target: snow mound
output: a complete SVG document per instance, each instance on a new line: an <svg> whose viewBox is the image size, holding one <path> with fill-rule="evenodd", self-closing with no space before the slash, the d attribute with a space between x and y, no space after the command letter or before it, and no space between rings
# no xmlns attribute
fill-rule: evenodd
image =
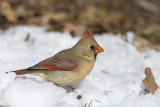
<svg viewBox="0 0 160 107"><path fill-rule="evenodd" d="M97 56L97 61L96 59L95 65L91 73L83 80L76 84L71 85L76 88L74 92L67 93L64 88L55 86L53 83L46 81L39 77L31 75L25 75L16 77L15 73L10 73L6 74L5 72L10 71L26 68L32 66L37 63L51 56L60 51L71 47L80 39L79 37L73 38L71 36L68 32L61 33L57 32L46 32L45 28L41 27L25 26L20 26L13 28L11 28L5 31L0 31L0 105L4 106L17 107L79 107L87 105L92 101L91 106L94 107L159 107L160 105L159 98L160 100L160 91L158 90L155 95L147 94L149 95L140 95L140 93L143 89L143 85L142 81L145 77L144 72L145 67L149 67L153 70L153 74L158 85L160 86L160 64L160 52L148 48L147 47L143 53L137 51L133 41L134 36L132 32L127 33L128 43L122 38L118 35L106 34L102 34L101 36L95 35L95 38L99 44L103 47L105 51ZM77 96L82 96L78 100Z"/></svg>

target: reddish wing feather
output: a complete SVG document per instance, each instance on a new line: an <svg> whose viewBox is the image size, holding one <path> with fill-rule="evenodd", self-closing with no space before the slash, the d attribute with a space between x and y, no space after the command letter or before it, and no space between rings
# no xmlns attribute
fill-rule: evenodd
<svg viewBox="0 0 160 107"><path fill-rule="evenodd" d="M41 65L38 67L47 69L52 70L59 70L61 69L54 64L43 64L45 65Z"/></svg>
<svg viewBox="0 0 160 107"><path fill-rule="evenodd" d="M64 60L63 60L56 58L50 57L52 58L47 59L32 67L29 69L46 69L56 71L54 70L63 71L61 70L70 71L75 70L77 68L78 64L77 62L71 62Z"/></svg>

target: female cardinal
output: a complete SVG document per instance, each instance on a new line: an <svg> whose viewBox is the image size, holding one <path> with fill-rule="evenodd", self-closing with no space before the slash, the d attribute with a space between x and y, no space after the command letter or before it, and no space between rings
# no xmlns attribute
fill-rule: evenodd
<svg viewBox="0 0 160 107"><path fill-rule="evenodd" d="M82 35L82 37L78 42L77 44L72 47L72 48L61 51L53 56L37 64L32 67L30 67L27 69L20 70L11 72L15 72L17 75L30 74L36 75L46 79L47 80L48 80L59 86L66 86L78 82L88 75L92 69L94 65L94 64L97 54L104 51L102 47L101 48L93 37L89 32L89 31L85 29Z"/></svg>

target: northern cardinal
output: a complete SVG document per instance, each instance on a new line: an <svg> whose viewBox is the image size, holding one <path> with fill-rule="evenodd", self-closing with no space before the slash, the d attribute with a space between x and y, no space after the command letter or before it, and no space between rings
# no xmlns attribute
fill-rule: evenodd
<svg viewBox="0 0 160 107"><path fill-rule="evenodd" d="M100 46L98 44L91 34L89 32L87 29L85 29L82 34L82 38L78 41L78 43L71 48L69 49L63 50L54 55L54 56L40 62L32 67L30 67L26 69L15 71L11 71L14 72L18 75L29 74L37 75L45 79L50 81L59 86L67 86L74 83L78 82L87 76L91 71L94 65L95 60L98 53L100 53L104 51L104 49Z"/></svg>

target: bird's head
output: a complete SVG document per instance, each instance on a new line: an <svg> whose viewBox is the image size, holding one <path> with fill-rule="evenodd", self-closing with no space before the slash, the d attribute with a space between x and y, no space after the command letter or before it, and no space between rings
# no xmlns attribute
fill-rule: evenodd
<svg viewBox="0 0 160 107"><path fill-rule="evenodd" d="M87 29L85 29L82 34L82 37L74 47L76 48L77 54L80 54L80 56L89 60L94 60L94 62L98 53L104 52L104 49L100 46L99 45L93 37L89 32Z"/></svg>

